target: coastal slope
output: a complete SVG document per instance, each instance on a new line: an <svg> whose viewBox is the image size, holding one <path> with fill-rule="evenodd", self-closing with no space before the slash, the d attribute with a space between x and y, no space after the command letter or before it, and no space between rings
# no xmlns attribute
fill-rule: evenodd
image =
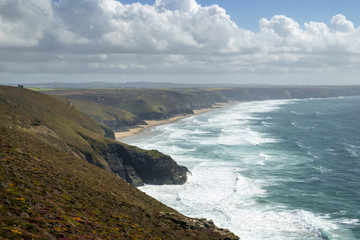
<svg viewBox="0 0 360 240"><path fill-rule="evenodd" d="M205 98L196 94L191 93L191 90L180 90L154 89L69 89L65 90L45 91L44 93L57 97L64 102L69 100L76 109L86 114L115 131L126 131L126 129L136 126L146 124L144 120L151 120L168 119L175 116L181 116L194 113L194 110L212 107L215 102L212 98ZM222 99L223 103L227 99Z"/></svg>
<svg viewBox="0 0 360 240"><path fill-rule="evenodd" d="M162 120L194 113L194 110L202 109L211 107L214 103L225 103L233 101L256 101L278 99L326 98L331 97L351 96L360 95L360 86L259 86L255 87L219 88L166 89L127 89L123 88L113 89L74 89L47 91L44 93L57 97L63 101L70 101L75 108L117 132L126 131L127 129L146 124L144 121L151 120Z"/></svg>
<svg viewBox="0 0 360 240"><path fill-rule="evenodd" d="M166 156L156 151L146 151L122 144L118 144L107 136L110 131L93 120L59 101L48 96L21 88L0 87L0 232L0 238L7 239L170 239L239 239L226 229L217 228L211 220L188 218L148 196L122 179L112 171L112 165L104 155L114 155L129 154L140 162L132 165L136 172L136 166L148 161L145 156L152 159L155 172L161 171L162 167L157 165Z"/></svg>
<svg viewBox="0 0 360 240"><path fill-rule="evenodd" d="M1 105L1 117L2 126L23 131L47 142L62 151L84 160L106 170L114 172L120 177L137 186L143 185L144 183L155 184L183 184L186 180L186 175L187 171L186 167L180 166L169 156L160 153L156 151L148 151L120 143L112 139L115 136L112 130L99 123L68 105L54 98L47 95L22 88L6 87L0 87Z"/></svg>

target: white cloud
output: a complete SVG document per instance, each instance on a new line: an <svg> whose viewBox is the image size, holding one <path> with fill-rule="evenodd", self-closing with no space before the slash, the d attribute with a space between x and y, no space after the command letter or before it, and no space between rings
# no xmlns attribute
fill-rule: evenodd
<svg viewBox="0 0 360 240"><path fill-rule="evenodd" d="M150 74L245 74L287 73L333 71L358 71L360 48L360 29L354 27L353 23L340 14L333 17L328 24L321 22L310 22L301 24L286 16L278 15L268 19L259 20L260 32L253 32L243 29L234 23L224 9L217 5L201 6L194 0L156 0L154 5L126 4L113 0L61 0L54 2L47 0L0 0L0 72L10 74L19 72L26 73L61 73ZM23 47L20 53L17 47Z"/></svg>
<svg viewBox="0 0 360 240"><path fill-rule="evenodd" d="M295 36L301 35L301 32L300 27L298 23L292 19L282 15L277 15L273 17L272 16L271 20L268 20L264 18L259 21L260 29L262 31L271 31L276 34L280 36L280 37L287 38Z"/></svg>
<svg viewBox="0 0 360 240"><path fill-rule="evenodd" d="M50 0L0 0L0 47L9 47L13 46L26 47L36 45L40 39L44 36L44 32L48 26L53 14Z"/></svg>
<svg viewBox="0 0 360 240"><path fill-rule="evenodd" d="M200 9L200 5L195 2L197 1L193 0L156 0L154 5L156 9L162 10L164 11L168 10L172 11L189 12L196 12Z"/></svg>
<svg viewBox="0 0 360 240"><path fill-rule="evenodd" d="M334 31L346 32L350 32L355 30L354 27L353 23L347 20L346 17L340 14L337 15L333 17L332 18L330 22L331 22L331 26L330 24L331 29L336 30Z"/></svg>

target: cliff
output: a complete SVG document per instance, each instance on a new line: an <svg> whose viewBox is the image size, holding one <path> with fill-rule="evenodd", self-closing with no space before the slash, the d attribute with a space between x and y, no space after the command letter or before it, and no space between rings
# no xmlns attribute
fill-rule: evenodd
<svg viewBox="0 0 360 240"><path fill-rule="evenodd" d="M123 180L116 175L95 166L69 152L60 151L58 147L39 137L32 132L19 128L0 125L0 239L215 239L239 239L235 235L226 230L218 228L201 219L193 219L184 216L148 196Z"/></svg>
<svg viewBox="0 0 360 240"><path fill-rule="evenodd" d="M0 239L180 239L240 239L227 230L218 228L211 221L189 218L155 200L125 181L120 176L135 184L150 182L154 184L182 183L186 180L186 168L178 166L171 158L154 150L147 151L119 143L106 136L110 131L105 127L67 105L49 96L24 89L0 86Z"/></svg>
<svg viewBox="0 0 360 240"><path fill-rule="evenodd" d="M210 99L193 94L189 90L179 91L169 90L147 89L78 89L76 90L68 90L50 91L45 93L55 96L70 99L76 109L85 113L97 120L108 118L98 111L94 106L98 107L104 111L112 112L114 114L119 111L135 117L140 121L147 120L167 119L174 116L190 114L196 109L200 109L209 107L215 102ZM118 114L123 121L124 126L132 126L134 121L127 117L122 117ZM111 127L109 123L103 122L106 126Z"/></svg>
<svg viewBox="0 0 360 240"><path fill-rule="evenodd" d="M186 182L186 174L188 171L186 167L177 165L177 163L169 156L161 153L155 150L146 151L133 146L111 142L109 142L107 151L103 155L105 160L107 161L112 171L130 183L136 186L140 186L145 183L158 185L169 184L182 184Z"/></svg>
<svg viewBox="0 0 360 240"><path fill-rule="evenodd" d="M101 168L115 173L124 179L137 186L147 183L156 184L183 184L186 180L187 169L179 165L169 156L160 153L150 154L153 152L143 150L123 144L111 139L114 135L111 130L73 108L58 100L47 95L21 88L5 87L0 87L1 100L0 105L1 121L2 125L12 129L20 129L39 138L55 146L61 151L68 153L85 160Z"/></svg>
<svg viewBox="0 0 360 240"><path fill-rule="evenodd" d="M95 120L101 123L114 131L118 132L119 131L123 131L130 127L133 127L138 125L147 124L143 120L139 119L136 115L133 114L128 111L117 108L110 106L105 105L101 103L88 101L81 101L72 99L70 100L67 98L57 96L58 99L69 104L75 108L79 111L86 114Z"/></svg>
<svg viewBox="0 0 360 240"><path fill-rule="evenodd" d="M268 87L260 87L238 88L227 89L219 90L215 90L215 92L219 93L227 99L235 101L256 101L263 100L286 99L294 99L317 98L342 97L343 96L355 96L360 95L360 86L298 86L294 87L278 86L270 86Z"/></svg>
<svg viewBox="0 0 360 240"><path fill-rule="evenodd" d="M215 103L234 101L254 101L276 99L288 99L321 98L360 95L360 86L264 86L260 87L222 88L211 88L205 89L201 88L187 89L83 89L51 91L45 93L60 97L70 99L76 109L85 113L115 131L124 131L129 128L137 125L144 124L143 120L155 120L171 118L171 117L193 113L193 110L211 107Z"/></svg>

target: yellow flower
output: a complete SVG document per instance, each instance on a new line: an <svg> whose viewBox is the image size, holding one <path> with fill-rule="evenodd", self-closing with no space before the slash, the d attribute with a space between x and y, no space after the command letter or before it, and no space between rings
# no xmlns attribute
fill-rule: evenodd
<svg viewBox="0 0 360 240"><path fill-rule="evenodd" d="M11 229L12 232L16 234L22 234L22 232L21 232L16 229Z"/></svg>

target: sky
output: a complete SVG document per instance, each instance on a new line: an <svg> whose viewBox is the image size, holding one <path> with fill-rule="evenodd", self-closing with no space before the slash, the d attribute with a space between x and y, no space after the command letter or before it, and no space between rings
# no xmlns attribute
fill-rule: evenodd
<svg viewBox="0 0 360 240"><path fill-rule="evenodd" d="M356 0L180 0L145 0L141 1L119 0L0 0L0 84L10 84L44 82L125 82L138 81L196 83L281 84L291 85L359 84L360 66L360 1Z"/></svg>

